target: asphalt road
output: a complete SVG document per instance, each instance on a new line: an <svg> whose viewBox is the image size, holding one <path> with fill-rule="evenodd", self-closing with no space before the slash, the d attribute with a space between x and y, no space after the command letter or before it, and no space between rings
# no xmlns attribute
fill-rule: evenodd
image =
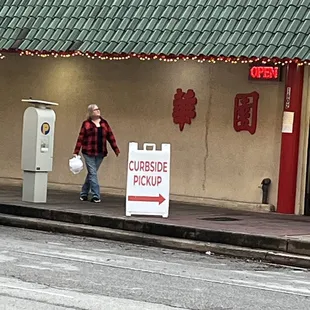
<svg viewBox="0 0 310 310"><path fill-rule="evenodd" d="M238 309L242 310L271 309L275 310L294 309L310 309L310 273L304 270L280 267L263 264L199 254L182 252L93 239L88 239L0 226L0 310L35 310L39 309L50 310L76 309L113 310L120 309L124 310L140 309L144 310L193 309L219 310Z"/></svg>

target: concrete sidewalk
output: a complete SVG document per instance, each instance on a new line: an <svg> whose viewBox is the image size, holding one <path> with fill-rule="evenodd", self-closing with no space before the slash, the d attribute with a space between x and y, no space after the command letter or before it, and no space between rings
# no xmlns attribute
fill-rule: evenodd
<svg viewBox="0 0 310 310"><path fill-rule="evenodd" d="M68 232L93 236L103 236L111 239L165 246L169 244L173 247L203 251L210 249L215 253L257 258L272 261L266 257L275 254L282 257L287 256L288 262L284 261L282 263L306 267L310 267L310 217L306 217L273 213L263 213L242 211L208 206L171 202L169 215L168 219L141 216L125 217L125 198L115 196L103 196L101 205L79 201L77 192L48 189L48 204L34 204L21 202L21 186L0 186L0 224L62 232ZM295 263L299 258L303 263ZM164 242L162 238L171 238Z"/></svg>

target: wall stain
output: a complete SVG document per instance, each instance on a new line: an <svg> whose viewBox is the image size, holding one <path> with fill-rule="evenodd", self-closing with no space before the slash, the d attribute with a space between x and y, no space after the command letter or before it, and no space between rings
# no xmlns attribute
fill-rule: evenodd
<svg viewBox="0 0 310 310"><path fill-rule="evenodd" d="M212 69L210 65L209 67L209 91L208 104L205 116L205 131L204 142L205 152L204 159L203 178L202 188L205 192L206 188L207 174L207 161L209 154L208 138L210 121L211 117L211 110L213 98L212 97L212 78L211 80L212 74Z"/></svg>

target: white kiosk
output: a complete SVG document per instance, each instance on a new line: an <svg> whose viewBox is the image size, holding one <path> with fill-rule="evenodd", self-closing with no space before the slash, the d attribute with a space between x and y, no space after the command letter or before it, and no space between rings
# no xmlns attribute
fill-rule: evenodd
<svg viewBox="0 0 310 310"><path fill-rule="evenodd" d="M23 181L22 200L27 202L44 203L46 202L47 194L48 172L52 171L53 159L54 135L54 130L56 117L55 112L50 108L53 106L58 106L58 103L44 101L31 99L22 99L22 102L26 102L34 105L27 108L24 113L23 124L22 147L22 159Z"/></svg>

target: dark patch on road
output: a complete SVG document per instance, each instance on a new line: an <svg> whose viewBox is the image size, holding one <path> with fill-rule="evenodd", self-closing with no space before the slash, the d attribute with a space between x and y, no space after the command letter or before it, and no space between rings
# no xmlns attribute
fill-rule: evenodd
<svg viewBox="0 0 310 310"><path fill-rule="evenodd" d="M224 222L229 221L239 221L241 220L237 218L227 217L211 217L209 218L199 218L199 220L212 221L226 221Z"/></svg>

